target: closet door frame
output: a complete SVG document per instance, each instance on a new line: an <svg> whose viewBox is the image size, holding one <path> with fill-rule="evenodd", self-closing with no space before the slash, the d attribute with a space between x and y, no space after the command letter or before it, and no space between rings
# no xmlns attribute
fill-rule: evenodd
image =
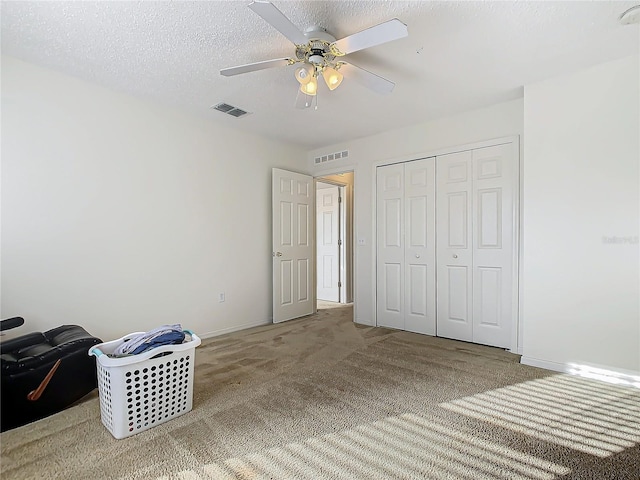
<svg viewBox="0 0 640 480"><path fill-rule="evenodd" d="M521 197L522 187L522 161L519 135L500 137L488 140L439 149L416 153L378 161L372 164L372 202L373 206L371 214L372 218L372 257L374 262L373 271L375 272L377 268L376 254L377 250L377 221L376 217L377 193L377 187L376 172L378 167L411 161L429 157L434 157L481 148L507 144L511 144L514 172L512 180L514 192L512 209L513 223L513 282L512 309L514 317L511 332L511 346L509 351L516 353L521 353L522 339L522 312L521 289L522 271L520 267L522 259L522 241L520 220L522 213ZM374 316L376 315L377 295L377 283L374 278L371 289L372 301L372 309ZM372 324L378 325L376 317Z"/></svg>

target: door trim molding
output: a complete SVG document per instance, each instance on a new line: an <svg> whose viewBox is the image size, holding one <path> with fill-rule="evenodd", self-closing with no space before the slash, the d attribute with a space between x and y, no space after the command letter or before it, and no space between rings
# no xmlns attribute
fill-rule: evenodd
<svg viewBox="0 0 640 480"><path fill-rule="evenodd" d="M487 147L496 146L511 143L519 143L520 135L513 135L511 136L501 137L465 144L426 151L377 161L373 163L373 172L380 166L417 160L430 157L439 156Z"/></svg>
<svg viewBox="0 0 640 480"><path fill-rule="evenodd" d="M345 280L343 278L344 269L342 268L345 261L343 251L346 246L346 241L344 228L342 224L345 221L344 200L339 201L344 195L345 187L349 184L341 184L337 182L320 178L314 178L313 182L315 190L315 210L316 214L315 223L316 234L315 251L315 267L316 275L315 279L316 307L313 309L317 310L317 302L321 300L318 294L321 288L318 284L318 280L320 272L319 239L320 232L319 228L322 223L318 217L319 202L318 200L320 192L333 188L337 189L336 206L334 207L337 211L337 217L336 221L337 225L337 279L338 285L334 286L337 289L338 303L344 303L344 293L343 289L346 290ZM319 188L318 184L324 184L330 188ZM324 265L322 271L324 274Z"/></svg>

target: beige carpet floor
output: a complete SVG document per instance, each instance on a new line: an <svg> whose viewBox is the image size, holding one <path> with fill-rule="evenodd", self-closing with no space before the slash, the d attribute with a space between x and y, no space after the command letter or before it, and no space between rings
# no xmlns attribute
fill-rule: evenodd
<svg viewBox="0 0 640 480"><path fill-rule="evenodd" d="M640 479L640 389L558 374L518 364L519 357L494 348L380 328L357 326L352 321L352 308L326 304L316 315L282 324L259 327L203 341L197 350L193 411L147 431L116 441L101 424L97 392L64 412L1 435L1 479L334 479L598 479Z"/></svg>

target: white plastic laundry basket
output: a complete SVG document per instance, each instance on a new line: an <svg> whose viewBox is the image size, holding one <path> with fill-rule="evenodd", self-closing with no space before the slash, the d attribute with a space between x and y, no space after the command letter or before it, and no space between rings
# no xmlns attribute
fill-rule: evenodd
<svg viewBox="0 0 640 480"><path fill-rule="evenodd" d="M97 345L89 350L89 355L96 356L97 373L102 422L114 437L118 439L124 438L146 430L190 411L192 407L195 349L201 342L200 338L189 330L184 330L186 334L185 341L181 344L160 346L141 354L118 358L108 356L125 340L145 332L136 332L116 340Z"/></svg>

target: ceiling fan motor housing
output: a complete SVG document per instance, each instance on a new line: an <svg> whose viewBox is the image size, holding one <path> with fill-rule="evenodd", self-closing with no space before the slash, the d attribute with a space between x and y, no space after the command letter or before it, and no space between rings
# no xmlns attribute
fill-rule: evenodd
<svg viewBox="0 0 640 480"><path fill-rule="evenodd" d="M331 51L330 44L335 42L335 38L320 27L312 27L303 34L310 40L304 45L298 45L296 48L296 56L299 61L303 61L311 64L317 67L322 67L333 64L335 57Z"/></svg>
<svg viewBox="0 0 640 480"><path fill-rule="evenodd" d="M311 42L318 40L325 43L330 44L336 41L336 38L327 32L325 28L319 27L311 27L304 31L304 36Z"/></svg>

